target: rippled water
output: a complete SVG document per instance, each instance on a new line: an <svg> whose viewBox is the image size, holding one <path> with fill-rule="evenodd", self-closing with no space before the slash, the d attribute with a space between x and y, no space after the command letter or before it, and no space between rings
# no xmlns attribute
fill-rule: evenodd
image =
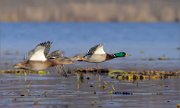
<svg viewBox="0 0 180 108"><path fill-rule="evenodd" d="M98 79L98 75L86 74L84 75L84 79L79 79L78 75L70 76L66 78L61 76L55 72L53 72L46 75L30 74L26 75L10 74L1 74L0 77L1 81L0 88L0 104L1 108L5 108L16 107L22 108L27 107L32 108L54 108L58 107L65 108L94 108L98 107L107 108L115 108L119 107L128 108L134 107L141 108L148 108L146 107L152 108L156 107L161 108L170 108L175 107L180 101L180 88L177 84L180 80L180 79L153 80L134 81L119 81L115 79L110 78L103 74L100 81L96 79ZM119 94L112 94L112 85L115 89L115 91L121 92L128 92L132 93L131 95ZM102 87L104 80L107 84L107 87Z"/></svg>

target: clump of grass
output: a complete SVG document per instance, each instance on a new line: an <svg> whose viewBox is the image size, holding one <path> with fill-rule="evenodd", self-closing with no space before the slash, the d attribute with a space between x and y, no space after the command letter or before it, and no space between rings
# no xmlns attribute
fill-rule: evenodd
<svg viewBox="0 0 180 108"><path fill-rule="evenodd" d="M82 73L93 73L91 74L102 73L107 74L108 76L112 78L116 78L120 80L138 80L153 79L159 79L174 78L179 78L180 76L180 75L179 71L173 71L175 72L169 71L153 70L146 70L142 71L130 70L130 71L114 69L101 69L89 68L87 69L81 69L75 70L75 72Z"/></svg>
<svg viewBox="0 0 180 108"><path fill-rule="evenodd" d="M31 74L45 75L49 74L49 72L47 71L34 71L30 70L18 69L9 69L7 70L0 70L0 74L14 74L18 75Z"/></svg>
<svg viewBox="0 0 180 108"><path fill-rule="evenodd" d="M28 1L22 0L13 0L18 2L17 3L11 4L11 2L5 2L5 0L1 0L0 11L1 16L0 17L0 21L54 21L102 21L100 22L111 21L115 22L122 21L141 21L146 22L167 21L167 22L174 21L179 21L180 19L180 11L179 13L180 8L175 4L173 4L173 1L166 2L166 0L160 1L155 0L149 1L140 0L135 2L135 4L133 0L131 1L123 1L125 0L119 1L115 1L113 0L108 2L102 1L94 1L96 2L88 1L79 1L75 2L70 0L71 1L64 2L60 0L61 1L56 1L46 2L48 1L41 2L44 0L38 0L38 3L34 0L33 0L29 3ZM5 5L2 4L4 3Z"/></svg>

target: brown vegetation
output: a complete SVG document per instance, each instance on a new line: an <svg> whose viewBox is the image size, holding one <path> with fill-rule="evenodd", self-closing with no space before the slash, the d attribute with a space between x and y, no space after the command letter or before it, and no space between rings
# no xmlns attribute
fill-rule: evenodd
<svg viewBox="0 0 180 108"><path fill-rule="evenodd" d="M66 0L68 1L62 0L27 0L0 0L0 21L55 21L103 21L101 22L108 21L141 21L145 22L164 21L170 22L173 21L179 21L180 19L180 1L176 0L136 0L136 2L133 0L98 0L90 0L92 1L87 0L81 1L83 0Z"/></svg>

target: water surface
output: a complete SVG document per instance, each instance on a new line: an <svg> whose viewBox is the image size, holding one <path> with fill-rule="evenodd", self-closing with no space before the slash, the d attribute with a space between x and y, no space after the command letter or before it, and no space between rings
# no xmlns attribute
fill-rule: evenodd
<svg viewBox="0 0 180 108"><path fill-rule="evenodd" d="M95 108L99 107L106 108L119 108L117 107L130 108L134 107L141 108L148 108L146 107L152 108L156 107L161 108L169 108L176 107L177 104L180 103L180 88L177 84L180 80L175 78L176 79L171 79L159 80L161 79L154 80L130 81L121 81L107 77L106 75L102 75L100 81L96 79L98 79L98 75L89 74L85 74L83 79L80 80L78 76L74 75L67 77L63 77L55 72L52 72L46 75L30 74L22 75L24 74L1 74L0 77L1 81L0 88L0 104L1 108L8 108L15 107L22 108L26 107L33 108L52 108L56 107L67 108ZM116 92L127 92L132 93L131 95L115 94L110 93L113 92L112 85ZM103 87L104 81L107 83L106 87ZM89 79L86 78L89 77Z"/></svg>
<svg viewBox="0 0 180 108"><path fill-rule="evenodd" d="M104 44L104 49L109 53L115 53L120 51L124 51L132 55L132 56L126 58L113 60L107 63L109 64L111 63L115 64L114 68L118 68L117 65L121 68L130 68L123 65L129 65L134 68L139 67L152 67L152 69L164 68L168 67L168 69L174 69L178 70L180 58L180 50L177 49L180 47L180 23L54 23L49 23L0 23L0 41L1 45L0 52L1 56L1 61L10 61L10 63L22 60L27 53L29 51L35 47L38 43L43 42L48 40L53 41L52 49L51 51L58 49L64 51L66 56L73 56L80 53L85 53L93 46L100 43ZM156 59L162 57L170 58L170 61L161 62ZM0 68L4 68L1 64Z"/></svg>
<svg viewBox="0 0 180 108"><path fill-rule="evenodd" d="M38 43L49 40L53 42L52 49L51 51L58 49L63 50L66 56L73 56L80 53L86 53L88 49L97 44L102 43L104 44L105 51L112 53L123 51L133 55L125 58L121 58L99 64L99 67L112 68L112 69L137 70L141 71L144 70L153 70L176 71L180 71L180 50L177 49L180 47L180 23L28 23L22 22L24 23L0 23L0 70L13 69L13 64L23 60L29 50L33 49ZM180 88L179 84L180 78L129 81L131 80L119 80L111 78L107 75L84 74L84 78L80 79L79 75L74 73L68 77L64 77L52 68L45 74L30 74L26 73L22 74L18 73L0 73L0 108L55 108L59 107L64 108L117 108L121 107L124 108L130 108L134 107L139 108L175 108L177 104L180 104ZM66 68L83 68L96 67L96 65L92 63L81 63L77 62L76 64L66 66ZM131 95L117 94L112 94L113 91L120 92L125 92L132 93ZM164 60L158 60L162 57L167 58ZM100 76L101 80L98 80ZM102 85L106 84L105 87Z"/></svg>

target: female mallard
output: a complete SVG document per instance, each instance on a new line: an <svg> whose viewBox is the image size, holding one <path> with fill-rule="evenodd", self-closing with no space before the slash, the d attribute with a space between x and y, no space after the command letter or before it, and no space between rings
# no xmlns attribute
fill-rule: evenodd
<svg viewBox="0 0 180 108"><path fill-rule="evenodd" d="M83 61L87 62L98 63L102 62L116 58L123 57L127 56L127 53L123 52L116 53L112 54L109 54L104 51L103 46L102 44L99 44L91 48L88 52L88 53L83 56L76 56L72 59L74 59L78 61Z"/></svg>
<svg viewBox="0 0 180 108"><path fill-rule="evenodd" d="M28 53L28 56L26 60L14 65L15 68L26 69L38 71L47 69L47 68L59 65L66 64L72 64L74 63L70 58L66 57L61 57L60 53L59 51L55 51L49 54L48 55L52 42L48 41L46 42L44 42L39 44L32 50Z"/></svg>

